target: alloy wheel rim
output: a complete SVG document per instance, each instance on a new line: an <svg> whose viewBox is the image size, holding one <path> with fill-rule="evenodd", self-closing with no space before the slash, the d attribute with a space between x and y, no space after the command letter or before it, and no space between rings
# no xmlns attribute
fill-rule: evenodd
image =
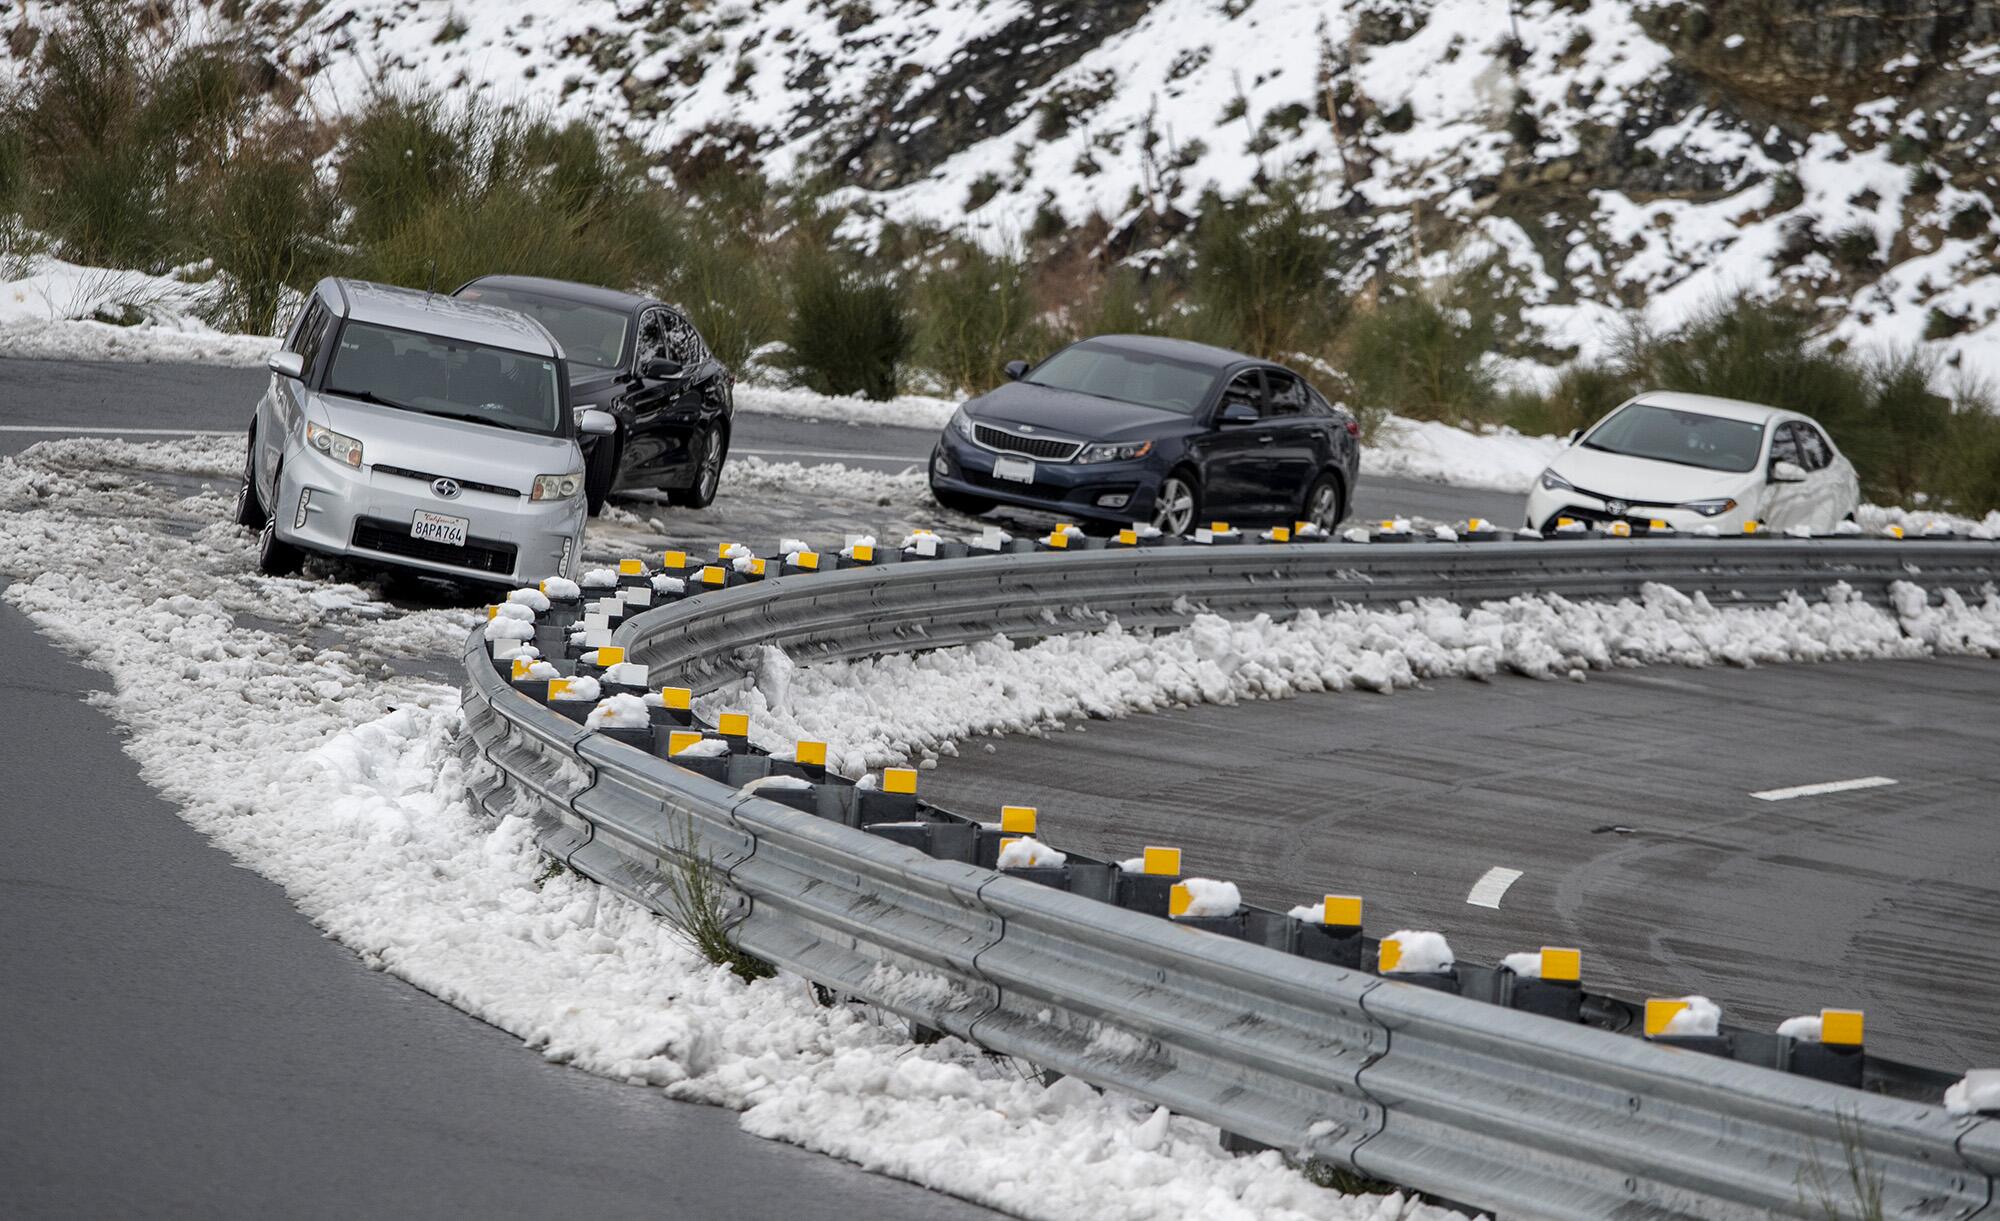
<svg viewBox="0 0 2000 1221"><path fill-rule="evenodd" d="M1191 490L1179 479L1170 478L1163 483L1159 496L1154 525L1165 532L1176 535L1184 534L1192 520L1193 510L1193 498Z"/></svg>
<svg viewBox="0 0 2000 1221"><path fill-rule="evenodd" d="M721 435L719 431L711 431L708 436L704 458L702 476L704 492L711 496L719 480L721 447Z"/></svg>
<svg viewBox="0 0 2000 1221"><path fill-rule="evenodd" d="M1334 524L1333 517L1335 509L1335 496L1334 489L1330 487L1323 487L1316 493L1309 519L1314 524L1323 529L1331 529Z"/></svg>

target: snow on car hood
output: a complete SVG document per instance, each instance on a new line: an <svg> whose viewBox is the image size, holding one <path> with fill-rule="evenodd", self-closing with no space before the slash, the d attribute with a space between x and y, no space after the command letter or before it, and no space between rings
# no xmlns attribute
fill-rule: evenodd
<svg viewBox="0 0 2000 1221"><path fill-rule="evenodd" d="M510 488L528 495L535 475L568 473L581 468L580 454L573 439L510 430L397 409L326 394L314 394L310 416L331 429L362 442L365 466L387 465L430 474Z"/></svg>
<svg viewBox="0 0 2000 1221"><path fill-rule="evenodd" d="M1628 501L1673 504L1738 494L1747 483L1756 482L1758 472L1722 472L1656 460L1619 455L1575 445L1559 453L1548 468L1581 490Z"/></svg>

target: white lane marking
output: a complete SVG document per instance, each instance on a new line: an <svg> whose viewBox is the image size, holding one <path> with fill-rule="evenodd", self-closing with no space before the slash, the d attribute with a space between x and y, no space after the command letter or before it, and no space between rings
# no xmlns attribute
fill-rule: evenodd
<svg viewBox="0 0 2000 1221"><path fill-rule="evenodd" d="M1760 800L1774 801L1894 785L1899 782L1891 778L1880 776L1872 776L1852 780L1829 782L1753 792L1749 796Z"/></svg>
<svg viewBox="0 0 2000 1221"><path fill-rule="evenodd" d="M79 435L83 434L120 435L194 436L223 436L240 435L241 430L225 430L182 428L131 428L107 426L31 425L0 425L0 432L13 433L35 433L55 435Z"/></svg>
<svg viewBox="0 0 2000 1221"><path fill-rule="evenodd" d="M758 456L805 457L828 461L848 460L899 463L911 466L921 466L925 460L922 456L894 455L864 452L831 451L779 448L757 448L733 446L730 452Z"/></svg>
<svg viewBox="0 0 2000 1221"><path fill-rule="evenodd" d="M1504 867L1492 867L1473 886L1466 899L1467 904L1497 909L1504 895L1513 883L1522 876L1522 871Z"/></svg>

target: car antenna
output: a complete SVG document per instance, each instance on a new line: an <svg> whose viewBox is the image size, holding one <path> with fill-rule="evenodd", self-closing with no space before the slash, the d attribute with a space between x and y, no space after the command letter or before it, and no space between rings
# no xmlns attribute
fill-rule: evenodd
<svg viewBox="0 0 2000 1221"><path fill-rule="evenodd" d="M435 258L428 259L427 304L435 292L436 265Z"/></svg>

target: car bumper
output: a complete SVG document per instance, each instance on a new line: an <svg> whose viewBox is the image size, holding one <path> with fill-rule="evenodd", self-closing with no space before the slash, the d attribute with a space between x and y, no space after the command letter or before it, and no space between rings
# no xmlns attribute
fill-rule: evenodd
<svg viewBox="0 0 2000 1221"><path fill-rule="evenodd" d="M544 502L471 490L449 501L436 496L419 480L377 472L373 467L351 468L301 445L285 455L280 504L271 506L279 538L314 552L403 567L458 578L519 585L566 573L579 562L586 507L583 496ZM467 519L467 544L463 547L411 539L410 528L417 510Z"/></svg>
<svg viewBox="0 0 2000 1221"><path fill-rule="evenodd" d="M1161 473L1145 460L1083 464L1035 462L1034 480L1028 484L994 477L995 461L1007 457L948 434L941 438L931 457L929 471L931 484L937 489L1080 519L1122 523L1151 520Z"/></svg>
<svg viewBox="0 0 2000 1221"><path fill-rule="evenodd" d="M1711 517L1684 508L1652 506L1629 506L1624 513L1611 513L1606 499L1573 490L1546 490L1538 481L1528 496L1525 525L1545 532L1554 529L1557 519L1566 516L1594 527L1601 527L1620 520L1627 523L1634 534L1648 533L1654 520L1663 521L1674 532L1693 533L1705 527L1713 527L1723 534L1740 533L1745 522L1754 519L1753 507L1740 503L1734 509Z"/></svg>

